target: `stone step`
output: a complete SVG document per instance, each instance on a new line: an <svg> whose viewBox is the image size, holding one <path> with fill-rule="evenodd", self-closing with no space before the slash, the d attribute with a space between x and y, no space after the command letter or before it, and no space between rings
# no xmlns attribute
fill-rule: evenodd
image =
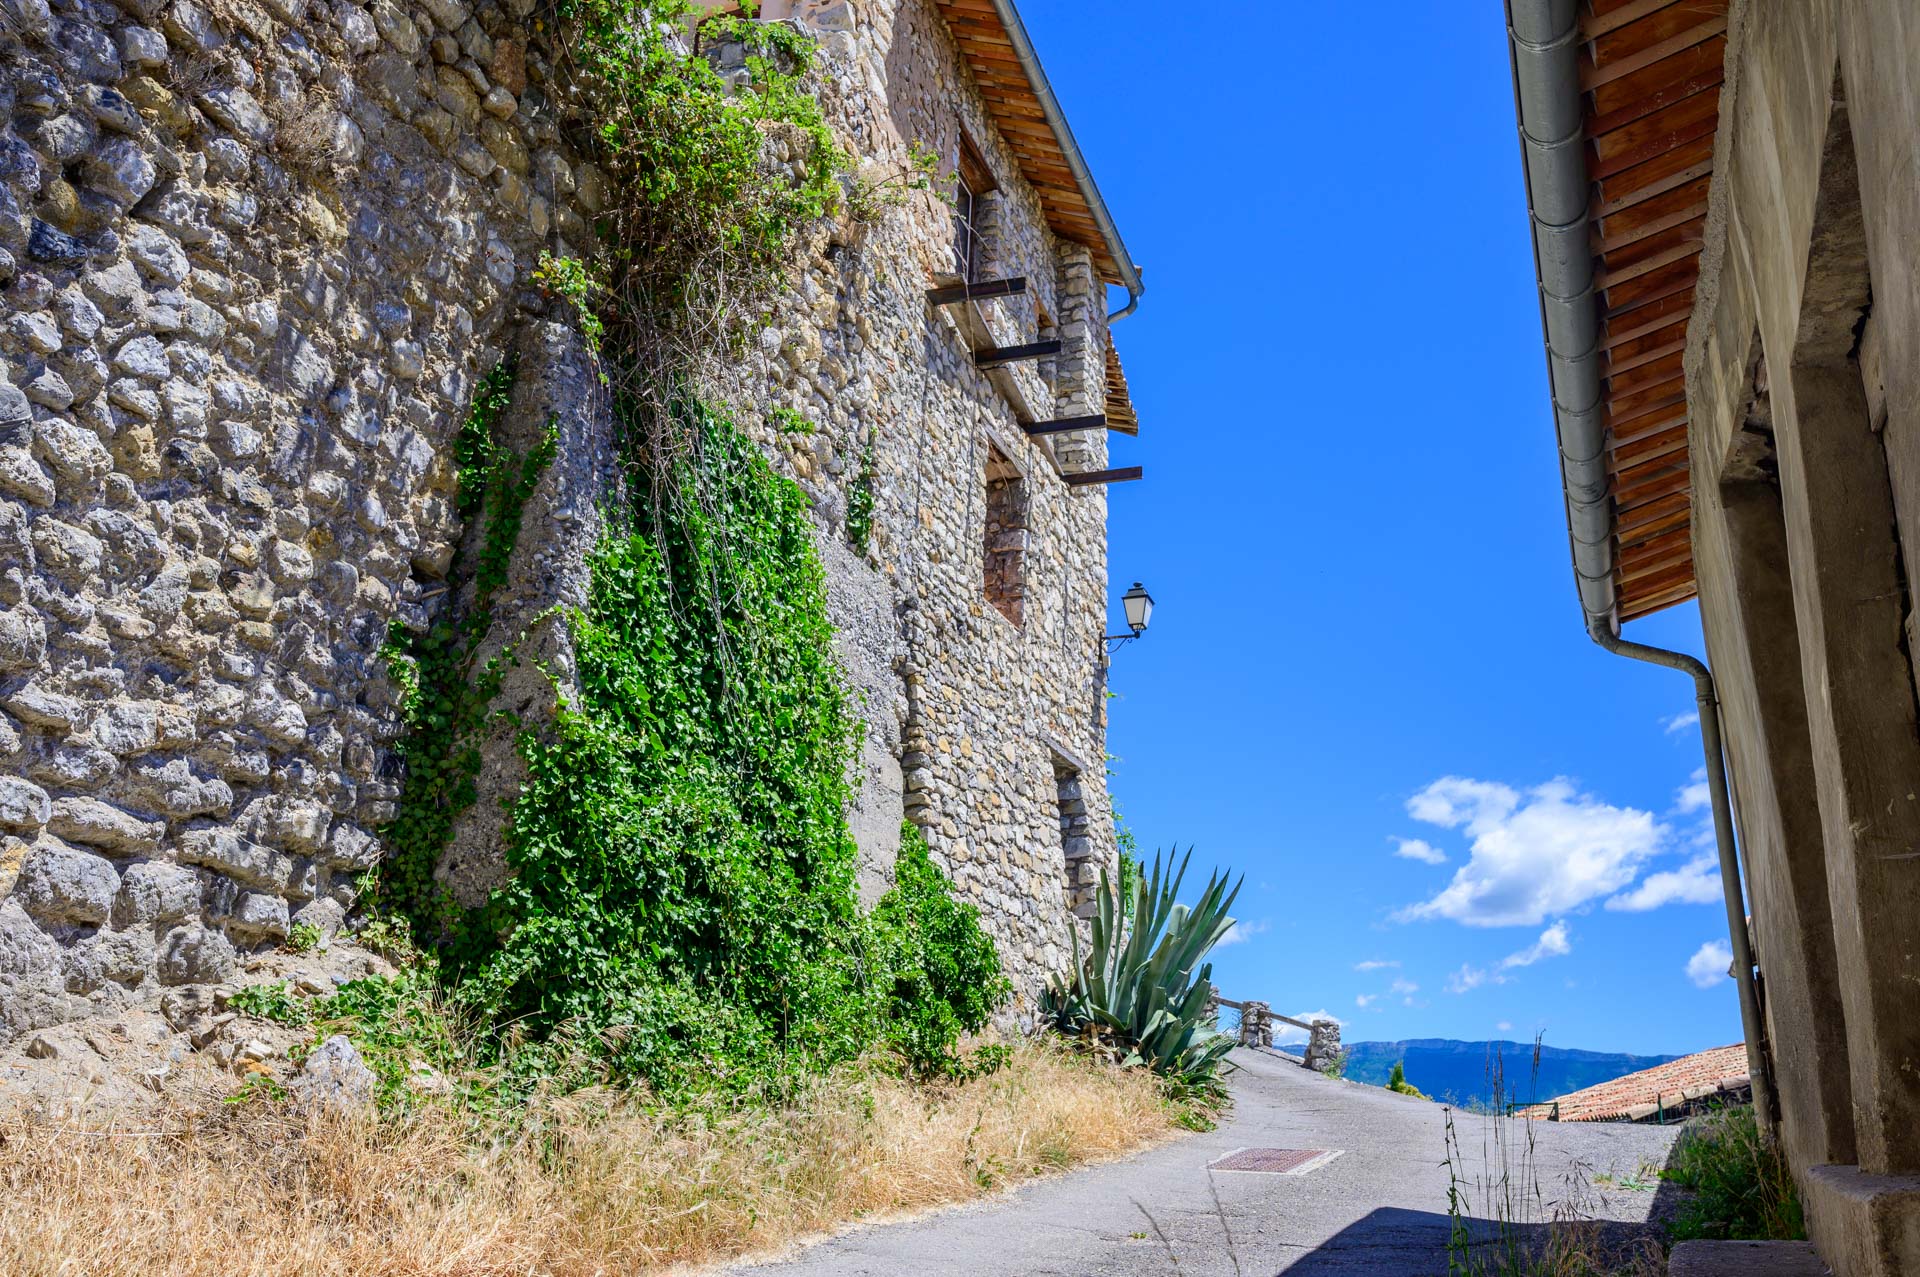
<svg viewBox="0 0 1920 1277"><path fill-rule="evenodd" d="M1675 1246L1669 1260L1669 1277L1830 1277L1831 1271L1808 1242L1716 1241L1688 1241Z"/></svg>

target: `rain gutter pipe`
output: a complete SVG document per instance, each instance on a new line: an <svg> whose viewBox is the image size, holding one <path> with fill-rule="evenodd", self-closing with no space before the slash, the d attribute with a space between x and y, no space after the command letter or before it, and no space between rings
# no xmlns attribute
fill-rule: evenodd
<svg viewBox="0 0 1920 1277"><path fill-rule="evenodd" d="M1144 290L1140 272L1130 256L1056 98L1023 23L1012 0L990 0L1009 40L1013 52L1034 91L1038 103L1111 255L1117 265L1130 298L1125 306L1107 317L1110 324L1129 316L1137 307Z"/></svg>
<svg viewBox="0 0 1920 1277"><path fill-rule="evenodd" d="M1694 679L1710 798L1742 1023L1756 1087L1772 1073L1760 1019L1714 680L1708 666L1691 655L1627 641L1619 635L1614 577L1614 520L1601 381L1601 327L1590 243L1589 209L1591 200L1580 77L1579 0L1507 0L1508 31L1519 128L1575 578L1590 637L1609 653L1678 670Z"/></svg>

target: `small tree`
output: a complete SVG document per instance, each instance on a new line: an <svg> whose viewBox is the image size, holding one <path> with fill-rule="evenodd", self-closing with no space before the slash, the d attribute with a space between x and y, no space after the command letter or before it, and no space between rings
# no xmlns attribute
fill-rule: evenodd
<svg viewBox="0 0 1920 1277"><path fill-rule="evenodd" d="M1420 1090L1407 1082L1402 1061L1395 1061L1392 1066L1386 1088L1394 1092L1421 1098L1428 1098Z"/></svg>

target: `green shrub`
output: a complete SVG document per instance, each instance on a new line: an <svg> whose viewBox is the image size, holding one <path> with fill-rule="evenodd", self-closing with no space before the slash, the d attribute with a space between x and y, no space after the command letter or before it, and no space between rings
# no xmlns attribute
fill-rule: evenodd
<svg viewBox="0 0 1920 1277"><path fill-rule="evenodd" d="M879 901L869 919L872 937L870 959L876 986L886 991L884 1042L903 1057L913 1072L923 1076L967 1076L996 1064L999 1054L985 1047L964 1058L955 1052L961 1035L980 1031L1012 991L990 937L981 929L977 907L954 900L949 882L933 862L925 838L914 824L903 823L895 886Z"/></svg>
<svg viewBox="0 0 1920 1277"><path fill-rule="evenodd" d="M1721 1109L1689 1121L1673 1147L1663 1178L1692 1192L1668 1225L1674 1239L1797 1240L1805 1238L1804 1218L1792 1177L1779 1151L1761 1137L1753 1107L1747 1105Z"/></svg>
<svg viewBox="0 0 1920 1277"><path fill-rule="evenodd" d="M1392 1066L1386 1088L1394 1092L1420 1098L1428 1098L1418 1088L1407 1082L1402 1061L1396 1061Z"/></svg>

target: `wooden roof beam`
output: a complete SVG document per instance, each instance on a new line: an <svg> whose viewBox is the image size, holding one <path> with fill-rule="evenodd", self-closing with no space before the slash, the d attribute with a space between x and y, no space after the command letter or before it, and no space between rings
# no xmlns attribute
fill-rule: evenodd
<svg viewBox="0 0 1920 1277"><path fill-rule="evenodd" d="M1063 476L1067 484L1076 488L1107 485L1118 482L1136 481L1143 478L1143 466L1132 466L1073 474Z"/></svg>

